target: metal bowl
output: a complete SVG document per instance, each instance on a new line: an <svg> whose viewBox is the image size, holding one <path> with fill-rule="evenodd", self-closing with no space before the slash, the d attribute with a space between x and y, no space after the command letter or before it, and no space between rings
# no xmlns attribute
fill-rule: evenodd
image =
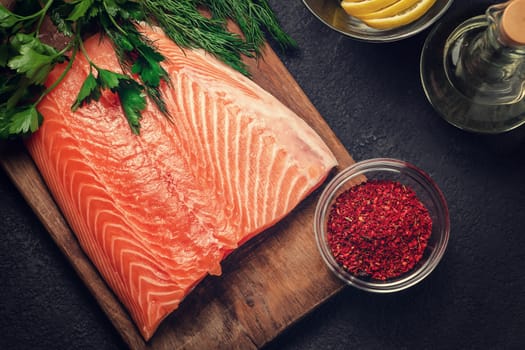
<svg viewBox="0 0 525 350"><path fill-rule="evenodd" d="M407 25L392 29L384 30L380 30L369 27L358 19L347 14L340 5L341 0L303 0L303 2L310 11L320 20L329 27L338 32L345 35L359 40L371 42L390 42L400 40L414 35L427 28L440 18L452 4L453 0L437 0L431 8L419 19Z"/></svg>

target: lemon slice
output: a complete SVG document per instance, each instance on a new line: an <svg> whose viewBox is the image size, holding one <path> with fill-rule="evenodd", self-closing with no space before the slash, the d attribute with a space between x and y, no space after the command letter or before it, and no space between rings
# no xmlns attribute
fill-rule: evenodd
<svg viewBox="0 0 525 350"><path fill-rule="evenodd" d="M389 6L399 1L400 0L364 0L360 1L350 0L344 0L341 2L341 6L345 11L349 15L357 17L362 14L365 14L376 11Z"/></svg>
<svg viewBox="0 0 525 350"><path fill-rule="evenodd" d="M364 20L365 19L373 19L380 18L391 17L410 8L421 0L400 0L389 6L376 11L360 15L359 18Z"/></svg>
<svg viewBox="0 0 525 350"><path fill-rule="evenodd" d="M404 11L390 17L381 18L363 19L363 22L369 26L376 29L390 29L406 25L415 21L425 14L434 4L436 0L420 0L418 3Z"/></svg>

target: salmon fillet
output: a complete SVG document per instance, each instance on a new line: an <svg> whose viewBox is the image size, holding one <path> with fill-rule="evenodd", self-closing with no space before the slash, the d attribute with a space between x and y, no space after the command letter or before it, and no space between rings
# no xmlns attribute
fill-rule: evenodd
<svg viewBox="0 0 525 350"><path fill-rule="evenodd" d="M83 248L105 280L125 306L145 339L150 339L162 320L173 311L198 282L209 274L221 274L220 260L241 244L283 218L303 199L321 183L336 164L336 159L318 135L300 118L252 81L202 51L182 50L158 30L144 27L144 31L167 59L163 65L171 78L171 86L163 85L162 89L173 123L160 113L153 103L148 103L141 122L140 137L132 133L123 113L117 96L109 91L104 92L101 99L72 112L70 108L90 68L84 56L78 55L67 77L37 106L44 117L44 124L25 144L56 201ZM86 50L99 67L119 71L119 65L110 41L94 36L85 43ZM50 74L49 83L53 82L65 67L61 65Z"/></svg>

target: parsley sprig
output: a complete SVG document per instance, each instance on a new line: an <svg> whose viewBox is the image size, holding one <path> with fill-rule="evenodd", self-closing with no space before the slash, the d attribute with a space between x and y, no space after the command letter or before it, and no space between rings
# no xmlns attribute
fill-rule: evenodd
<svg viewBox="0 0 525 350"><path fill-rule="evenodd" d="M0 138L10 138L29 134L37 130L44 120L36 106L66 75L77 54L83 54L89 62L90 72L83 83L71 108L75 110L88 103L99 100L104 90L110 90L118 95L124 113L133 132L139 134L141 115L148 97L169 117L160 89L161 82L170 83L168 75L161 65L165 58L146 37L137 30L136 23L143 22L159 25L175 43L184 48L202 48L244 74L249 74L241 56L257 57L267 33L284 47L295 45L292 39L282 31L266 0L18 0L11 11L0 4L0 129ZM121 66L121 72L115 72L96 66L83 47L83 39L97 31L111 40ZM58 31L69 39L65 47L56 47L41 41L42 24L46 16L50 18ZM47 89L44 85L50 71L59 63L68 62L66 69ZM237 23L243 35L233 34L225 27L229 18ZM209 15L203 15L203 9L208 11Z"/></svg>

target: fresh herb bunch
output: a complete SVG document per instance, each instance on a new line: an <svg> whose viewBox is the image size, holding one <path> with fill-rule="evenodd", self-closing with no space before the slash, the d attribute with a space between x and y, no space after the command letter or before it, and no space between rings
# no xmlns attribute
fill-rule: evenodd
<svg viewBox="0 0 525 350"><path fill-rule="evenodd" d="M173 41L183 48L202 48L244 74L249 75L241 56L257 57L267 32L282 46L295 46L294 42L279 26L275 17L266 0L46 0L17 0L12 10L0 5L0 115L0 138L9 138L29 134L37 130L44 119L37 109L37 105L67 74L77 54L82 53L90 63L90 72L83 84L71 109L75 110L85 104L99 99L103 90L109 89L119 96L124 113L133 132L139 134L141 114L146 105L146 96L156 103L160 111L167 115L167 111L159 89L161 81L169 82L168 73L160 66L164 58L149 40L137 30L136 23L143 22L160 26ZM97 66L84 50L83 39L97 31L111 40L124 73L110 71ZM64 47L56 47L41 40L42 23L48 16L60 33L69 39ZM47 76L57 63L69 62L61 76L48 87L43 86ZM229 18L240 27L242 35L233 34L225 27ZM209 15L202 14L205 9Z"/></svg>

